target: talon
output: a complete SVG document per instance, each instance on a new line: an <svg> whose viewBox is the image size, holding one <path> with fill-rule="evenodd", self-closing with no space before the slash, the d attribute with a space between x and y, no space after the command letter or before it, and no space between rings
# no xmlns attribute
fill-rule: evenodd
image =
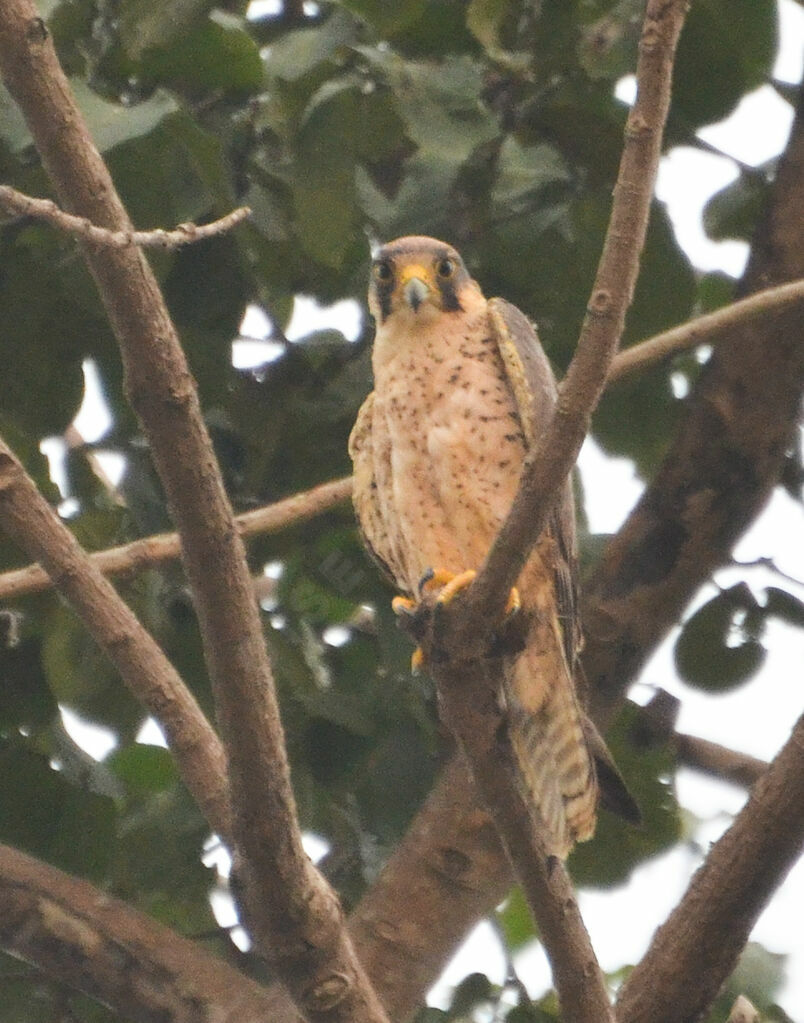
<svg viewBox="0 0 804 1023"><path fill-rule="evenodd" d="M392 599L391 606L393 611L397 616L409 615L413 614L417 606L416 602L409 598L402 596L396 596Z"/></svg>
<svg viewBox="0 0 804 1023"><path fill-rule="evenodd" d="M437 599L438 604L447 604L462 590L469 586L477 574L475 570L471 569L450 577L442 589Z"/></svg>
<svg viewBox="0 0 804 1023"><path fill-rule="evenodd" d="M521 606L521 602L519 592L516 587L512 587L506 604L504 613L506 617L511 615L520 610Z"/></svg>
<svg viewBox="0 0 804 1023"><path fill-rule="evenodd" d="M427 591L442 587L451 582L455 575L455 573L442 569L436 570L430 567L424 574L419 582L419 591L420 595Z"/></svg>
<svg viewBox="0 0 804 1023"><path fill-rule="evenodd" d="M419 675L426 665L426 659L423 651L421 647L416 647L411 657L411 671L413 675Z"/></svg>

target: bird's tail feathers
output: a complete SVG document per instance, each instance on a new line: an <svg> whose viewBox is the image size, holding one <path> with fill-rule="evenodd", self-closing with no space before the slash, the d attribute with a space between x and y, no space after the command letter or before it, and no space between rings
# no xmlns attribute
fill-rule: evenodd
<svg viewBox="0 0 804 1023"><path fill-rule="evenodd" d="M629 823L636 825L642 824L642 816L639 806L629 791L603 738L592 721L584 714L582 720L584 736L594 763L600 792L600 805L610 812L619 816Z"/></svg>
<svg viewBox="0 0 804 1023"><path fill-rule="evenodd" d="M537 712L522 707L515 699L509 703L509 725L511 742L521 778L530 797L538 808L546 830L545 841L548 853L565 858L575 843L590 838L594 832L596 816L597 788L595 769L585 735L584 718L574 693L569 686L558 685L545 695L544 701Z"/></svg>

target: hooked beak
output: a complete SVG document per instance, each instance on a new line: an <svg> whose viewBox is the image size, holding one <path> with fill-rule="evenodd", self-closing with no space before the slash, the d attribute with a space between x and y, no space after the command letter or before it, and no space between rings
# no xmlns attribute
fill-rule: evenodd
<svg viewBox="0 0 804 1023"><path fill-rule="evenodd" d="M430 292L430 288L421 278L414 276L404 283L403 292L406 301L415 314L418 311L421 305L426 299Z"/></svg>

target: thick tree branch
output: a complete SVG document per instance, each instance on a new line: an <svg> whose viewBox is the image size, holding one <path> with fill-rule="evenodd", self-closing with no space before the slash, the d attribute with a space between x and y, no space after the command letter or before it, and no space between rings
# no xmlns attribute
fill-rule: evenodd
<svg viewBox="0 0 804 1023"><path fill-rule="evenodd" d="M804 849L804 717L798 721L787 744L756 783L746 805L722 838L714 845L679 905L657 932L648 951L624 984L617 1002L618 1023L672 1023L701 1018L734 966L759 914Z"/></svg>
<svg viewBox="0 0 804 1023"><path fill-rule="evenodd" d="M241 537L271 534L322 514L350 497L352 486L351 477L328 482L285 499L237 516L234 521ZM148 537L120 546L89 554L90 560L101 573L108 576L126 576L164 563L178 560L181 555L179 536L175 533L166 533ZM24 568L0 574L0 600L10 600L49 589L53 584L49 575L38 565L29 565Z"/></svg>
<svg viewBox="0 0 804 1023"><path fill-rule="evenodd" d="M517 782L516 762L505 731L505 711L498 698L502 668L500 660L487 659L466 661L460 667L461 683L444 685L437 668L442 716L456 735L469 762L480 799L489 810L527 898L550 962L564 1020L571 1023L605 1023L614 1019L607 986L579 912L572 884L562 862L546 852L543 836L545 830L538 813Z"/></svg>
<svg viewBox="0 0 804 1023"><path fill-rule="evenodd" d="M308 1019L324 1021L381 1021L386 1017L353 951L336 895L307 858L302 845L271 671L246 560L200 410L197 392L155 277L139 248L108 249L80 240L122 351L126 393L142 424L181 537L185 569L193 591L221 731L227 754L236 853L243 860L244 898L257 948L269 957ZM7 89L19 104L63 208L112 231L131 231L130 223L105 166L93 144L59 63L46 27L30 0L1 0L0 5L0 64Z"/></svg>
<svg viewBox="0 0 804 1023"><path fill-rule="evenodd" d="M115 665L129 689L162 726L182 778L213 829L225 839L231 839L231 817L226 780L226 757L220 742L197 703L153 638L143 628L131 610L91 561L68 528L64 525L11 451L0 438L0 527L47 571L61 593L83 621L87 629Z"/></svg>
<svg viewBox="0 0 804 1023"><path fill-rule="evenodd" d="M277 1003L271 993L218 958L169 929L88 884L8 846L0 845L0 945L5 951L33 965L71 987L101 1001L125 1018L144 1023L196 1023L200 1018L228 1023L262 1023L273 1018Z"/></svg>
<svg viewBox="0 0 804 1023"><path fill-rule="evenodd" d="M97 226L84 217L77 217L62 210L51 200L31 197L5 185L0 185L0 207L17 214L42 220L61 230L98 245L114 248L122 248L134 246L174 249L224 233L243 221L249 216L251 211L246 207L240 207L213 222L202 225L183 223L173 230L156 229L148 231L121 230L113 231Z"/></svg>

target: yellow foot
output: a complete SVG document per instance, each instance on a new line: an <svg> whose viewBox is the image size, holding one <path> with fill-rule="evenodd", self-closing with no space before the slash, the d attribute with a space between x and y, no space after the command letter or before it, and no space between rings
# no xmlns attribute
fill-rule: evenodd
<svg viewBox="0 0 804 1023"><path fill-rule="evenodd" d="M397 596L392 599L391 607L394 613L398 616L408 616L413 614L417 607L417 603L410 598L402 596ZM420 673L425 666L426 661L424 653L420 647L416 647L411 658L411 672L415 675Z"/></svg>
<svg viewBox="0 0 804 1023"><path fill-rule="evenodd" d="M438 604L448 604L460 592L468 587L477 575L475 570L469 569L457 574L450 573L442 570L433 573L420 584L420 588L442 587L437 599ZM514 586L510 591L504 611L506 617L514 613L520 609L521 605L518 589Z"/></svg>
<svg viewBox="0 0 804 1023"><path fill-rule="evenodd" d="M419 592L422 596L429 591L440 590L435 602L440 605L448 604L457 594L469 586L477 575L476 570L470 569L459 573L455 573L442 569L429 569L423 576L419 583ZM395 596L392 601L392 609L397 616L413 615L418 605L415 600L402 596ZM422 648L417 646L411 658L411 670L414 675L420 673L426 665L426 659ZM506 617L518 611L521 605L518 589L514 587L510 591L504 613Z"/></svg>

